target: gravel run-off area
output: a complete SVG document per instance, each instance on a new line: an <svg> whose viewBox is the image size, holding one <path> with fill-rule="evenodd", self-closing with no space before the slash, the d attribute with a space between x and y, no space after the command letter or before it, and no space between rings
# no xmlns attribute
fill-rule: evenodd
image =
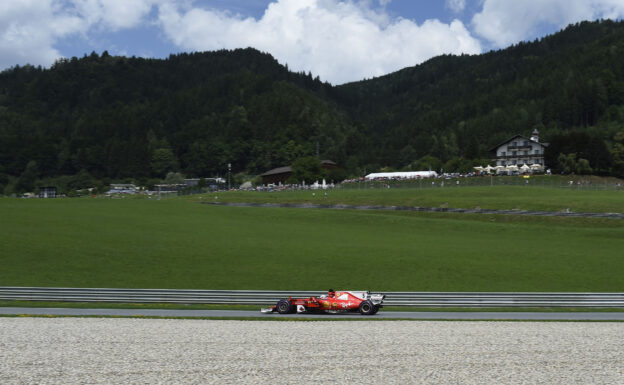
<svg viewBox="0 0 624 385"><path fill-rule="evenodd" d="M315 383L532 384L624 384L624 323L520 322L354 321L318 321L314 322L93 318L42 318L0 317L0 383L5 384L168 384Z"/></svg>

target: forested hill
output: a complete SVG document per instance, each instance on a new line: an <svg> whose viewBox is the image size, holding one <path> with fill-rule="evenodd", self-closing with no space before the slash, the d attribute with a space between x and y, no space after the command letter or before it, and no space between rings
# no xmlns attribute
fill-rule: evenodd
<svg viewBox="0 0 624 385"><path fill-rule="evenodd" d="M337 144L331 149L327 138L337 143L350 130L348 120L338 109L320 98L326 85L308 75L291 73L270 56L251 49L175 55L165 60L113 57L105 53L59 61L49 70L27 66L4 71L0 76L0 164L8 175L20 175L33 160L38 176L70 175L85 170L95 178L162 177L167 171L180 170L190 176L210 176L222 172L229 162L234 169L255 172L290 162L293 158L314 153L316 141L323 141L324 152L341 153Z"/></svg>
<svg viewBox="0 0 624 385"><path fill-rule="evenodd" d="M529 135L534 128L539 129L542 139L552 142L559 135L574 131L597 137L611 147L615 133L623 130L624 82L624 22L603 21L573 25L560 32L537 41L520 43L507 49L474 56L442 56L434 58L421 65L409 68L375 79L348 84L337 88L337 100L374 133L385 139L375 156L384 164L403 164L427 154L446 160L457 156L471 158L487 155L487 150L515 134ZM606 171L607 164L595 164L596 168ZM581 153L583 149L561 149L567 151Z"/></svg>
<svg viewBox="0 0 624 385"><path fill-rule="evenodd" d="M104 53L58 61L49 70L31 66L15 67L0 73L0 192L31 190L37 181L77 174L85 184L96 179L162 178L168 171L179 171L190 177L223 175L229 162L234 172L258 173L315 154L317 147L322 158L335 160L352 176L382 168L421 168L423 156L428 164L438 164L448 171L470 169L473 163L490 156L488 149L514 134L528 134L537 127L543 140L551 142L550 165L556 169L559 153L589 160L594 172L624 175L624 23L607 21L577 24L547 38L476 56L442 56L383 77L334 87L307 74L291 72L268 54L251 49L172 55L167 60L117 57Z"/></svg>

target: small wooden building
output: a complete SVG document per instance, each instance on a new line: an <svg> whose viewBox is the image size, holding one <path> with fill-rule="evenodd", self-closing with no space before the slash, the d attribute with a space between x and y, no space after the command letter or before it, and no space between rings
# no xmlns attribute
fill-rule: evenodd
<svg viewBox="0 0 624 385"><path fill-rule="evenodd" d="M267 171L261 175L263 184L285 184L286 180L291 176L293 171L291 166L283 166ZM321 160L321 168L331 170L338 168L338 165L334 162L330 160Z"/></svg>
<svg viewBox="0 0 624 385"><path fill-rule="evenodd" d="M278 167L261 174L263 184L277 184L281 183L284 184L288 178L292 175L292 168L289 166L285 166L283 167Z"/></svg>

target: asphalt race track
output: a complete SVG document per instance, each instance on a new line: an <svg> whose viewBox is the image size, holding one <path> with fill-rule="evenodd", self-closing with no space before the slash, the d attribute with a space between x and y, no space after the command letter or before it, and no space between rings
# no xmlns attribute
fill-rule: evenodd
<svg viewBox="0 0 624 385"><path fill-rule="evenodd" d="M329 320L354 319L403 319L426 320L521 320L544 321L624 321L624 312L413 312L381 311L375 316L363 316L357 313L335 314L293 314L283 315L275 313L263 314L258 311L220 310L180 310L158 309L90 309L68 308L34 308L12 307L0 307L0 315L41 315L64 316L145 317L169 317L173 318L184 317L211 318L265 318L269 319L280 318L311 318Z"/></svg>

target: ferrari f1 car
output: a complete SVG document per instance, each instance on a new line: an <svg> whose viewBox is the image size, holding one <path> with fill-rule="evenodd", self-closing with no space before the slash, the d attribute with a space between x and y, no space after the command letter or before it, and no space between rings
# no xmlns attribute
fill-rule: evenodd
<svg viewBox="0 0 624 385"><path fill-rule="evenodd" d="M335 291L330 289L327 295L322 295L317 297L301 298L280 299L274 307L260 309L262 313L271 313L276 312L281 314L298 313L319 313L323 312L330 313L357 312L363 315L371 315L376 314L383 305L385 295L381 294L372 294L367 291Z"/></svg>

